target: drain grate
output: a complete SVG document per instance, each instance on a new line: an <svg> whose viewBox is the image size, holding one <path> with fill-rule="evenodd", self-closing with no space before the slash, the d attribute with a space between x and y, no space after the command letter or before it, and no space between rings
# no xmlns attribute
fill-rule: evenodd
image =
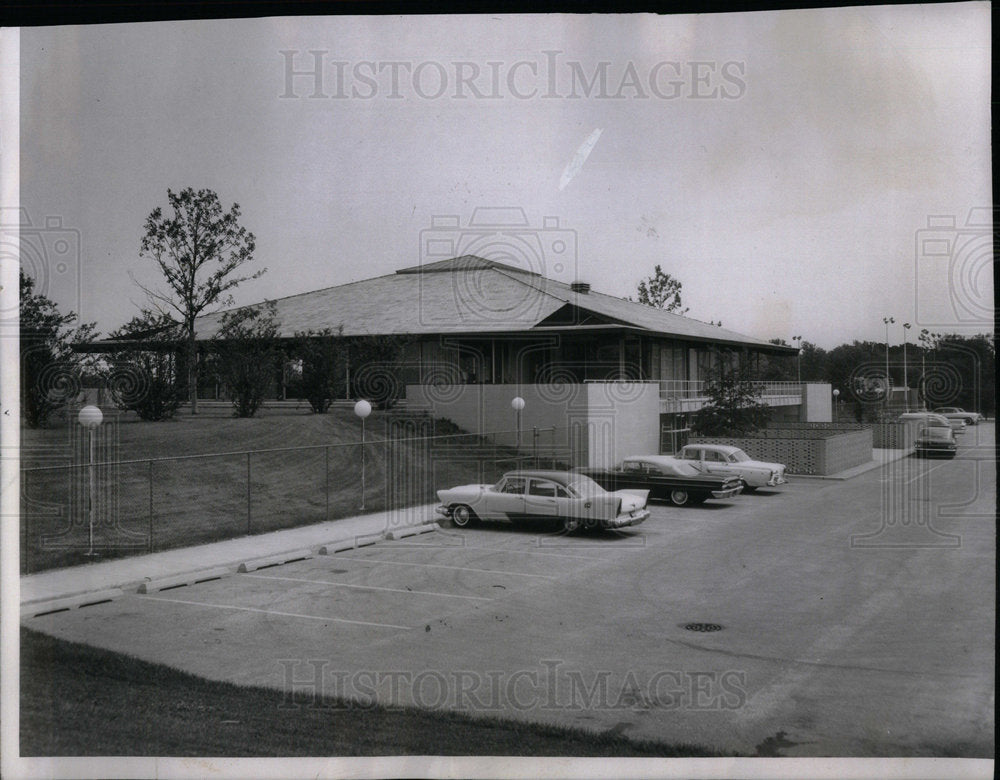
<svg viewBox="0 0 1000 780"><path fill-rule="evenodd" d="M692 623L688 623L683 626L685 630L697 632L714 632L723 630L723 626L715 623L693 622Z"/></svg>

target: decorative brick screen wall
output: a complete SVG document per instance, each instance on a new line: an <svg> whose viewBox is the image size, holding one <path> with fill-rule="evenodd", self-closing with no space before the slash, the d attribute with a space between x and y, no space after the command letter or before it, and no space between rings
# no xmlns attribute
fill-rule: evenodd
<svg viewBox="0 0 1000 780"><path fill-rule="evenodd" d="M913 448L917 430L920 426L903 423L881 423L872 425L873 433L873 446L877 448L892 449L908 449Z"/></svg>
<svg viewBox="0 0 1000 780"><path fill-rule="evenodd" d="M772 423L768 426L767 433L772 436L774 431L804 431L808 430L819 431L853 431L871 428L873 433L873 446L877 448L896 449L907 449L912 447L918 425L903 423L888 423L870 424L848 423L801 423Z"/></svg>
<svg viewBox="0 0 1000 780"><path fill-rule="evenodd" d="M812 429L767 429L754 438L690 437L690 443L712 443L732 445L741 448L753 459L785 464L789 474L817 475L833 474L872 461L872 428L859 426L848 430ZM802 423L807 426L814 424Z"/></svg>

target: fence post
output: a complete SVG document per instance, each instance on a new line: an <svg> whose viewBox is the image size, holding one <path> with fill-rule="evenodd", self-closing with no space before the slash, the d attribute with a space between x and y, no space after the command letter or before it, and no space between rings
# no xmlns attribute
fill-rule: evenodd
<svg viewBox="0 0 1000 780"><path fill-rule="evenodd" d="M247 535L251 535L251 453L247 451Z"/></svg>
<svg viewBox="0 0 1000 780"><path fill-rule="evenodd" d="M154 546L154 526L153 503L153 460L148 460L148 481L149 485L148 496L148 508L149 512L148 519L148 525L149 543L148 550L152 554Z"/></svg>
<svg viewBox="0 0 1000 780"><path fill-rule="evenodd" d="M534 468L538 469L538 439L539 433L536 425L532 427L533 434L533 460Z"/></svg>
<svg viewBox="0 0 1000 780"><path fill-rule="evenodd" d="M325 465L325 520L329 521L330 492L329 489L329 458L330 450L329 446L324 447L325 459L324 461Z"/></svg>

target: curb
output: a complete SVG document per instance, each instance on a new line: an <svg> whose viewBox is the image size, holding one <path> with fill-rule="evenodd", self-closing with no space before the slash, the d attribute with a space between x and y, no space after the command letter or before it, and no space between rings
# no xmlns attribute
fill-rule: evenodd
<svg viewBox="0 0 1000 780"><path fill-rule="evenodd" d="M36 617L57 612L69 611L74 608L81 608L109 602L125 594L122 588L113 588L76 594L55 599L43 600L21 605L21 617Z"/></svg>
<svg viewBox="0 0 1000 780"><path fill-rule="evenodd" d="M392 541L438 530L440 526L435 522L431 523L425 523L418 525L405 527L387 532L385 535L386 540Z"/></svg>
<svg viewBox="0 0 1000 780"><path fill-rule="evenodd" d="M225 566L199 570L153 579L140 583L136 592L140 594L147 594L153 592L167 590L188 585L199 584L203 582L219 579L225 576L232 574L234 570L231 566Z"/></svg>
<svg viewBox="0 0 1000 780"><path fill-rule="evenodd" d="M198 584L239 573L247 573L261 569L339 552L371 546L381 541L392 541L439 530L437 522L423 522L412 526L406 526L386 532L381 531L338 540L308 548L297 548L256 558L237 559L222 565L138 580L118 586L54 597L43 597L20 605L20 618L32 617L109 602L128 593L148 594L154 592Z"/></svg>
<svg viewBox="0 0 1000 780"><path fill-rule="evenodd" d="M261 569L307 559L313 557L312 549L304 548L277 554L274 554L244 561L239 564L236 569L237 573L245 573L255 571Z"/></svg>

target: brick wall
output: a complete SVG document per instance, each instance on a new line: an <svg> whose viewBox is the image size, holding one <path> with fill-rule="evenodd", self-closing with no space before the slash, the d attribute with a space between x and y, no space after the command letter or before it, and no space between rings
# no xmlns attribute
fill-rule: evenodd
<svg viewBox="0 0 1000 780"><path fill-rule="evenodd" d="M866 426L848 430L766 430L756 437L747 438L702 437L691 436L690 443L714 443L731 445L741 448L753 459L786 464L788 474L819 475L834 474L872 460L872 430Z"/></svg>
<svg viewBox="0 0 1000 780"><path fill-rule="evenodd" d="M880 423L872 425L873 433L873 446L877 448L896 449L908 449L913 447L918 426L904 423Z"/></svg>

